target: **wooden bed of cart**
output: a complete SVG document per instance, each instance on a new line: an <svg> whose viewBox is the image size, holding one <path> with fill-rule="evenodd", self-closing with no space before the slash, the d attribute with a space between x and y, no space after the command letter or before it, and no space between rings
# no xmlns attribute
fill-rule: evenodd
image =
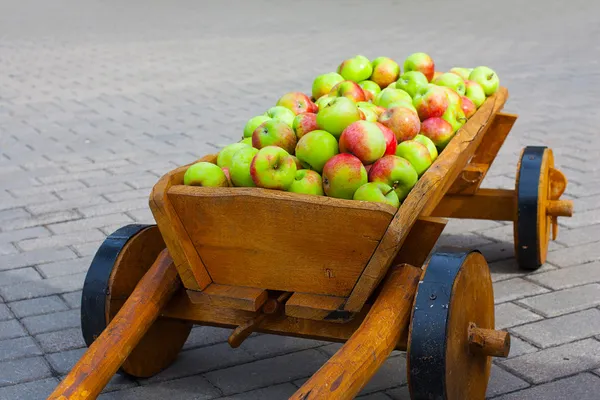
<svg viewBox="0 0 600 400"><path fill-rule="evenodd" d="M175 360L194 324L231 328L230 345L236 347L253 332L321 339L346 344L291 397L295 399L353 399L395 348L407 352L408 385L412 399L484 399L492 357L507 357L510 347L509 333L495 330L493 288L486 260L477 250L431 253L449 218L489 219L514 222L515 255L521 268L535 269L544 263L551 234L556 235L557 217L572 215L572 202L560 199L568 181L554 166L552 150L544 147L525 147L518 164L515 190L483 189L479 187L518 116L502 112L509 93L500 87L462 127L397 210L387 205L251 188L203 188L182 185L186 165L163 176L154 187L149 202L157 225L128 225L114 232L100 247L88 271L82 295L82 332L89 348L49 399L94 399L118 370L135 377L149 377L168 367ZM215 162L216 155L208 155L201 160Z"/></svg>

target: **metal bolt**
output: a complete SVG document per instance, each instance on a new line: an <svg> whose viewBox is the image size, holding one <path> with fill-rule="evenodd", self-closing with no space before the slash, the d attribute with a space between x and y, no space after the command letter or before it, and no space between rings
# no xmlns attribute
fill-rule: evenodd
<svg viewBox="0 0 600 400"><path fill-rule="evenodd" d="M434 300L438 297L434 294L432 294L428 297L432 300Z"/></svg>

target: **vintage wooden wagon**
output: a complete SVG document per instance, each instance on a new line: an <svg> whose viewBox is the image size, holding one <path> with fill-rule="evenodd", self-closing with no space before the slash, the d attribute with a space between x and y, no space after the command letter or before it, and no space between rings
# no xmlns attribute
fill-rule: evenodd
<svg viewBox="0 0 600 400"><path fill-rule="evenodd" d="M167 174L154 186L149 202L157 225L128 225L108 236L93 260L83 287L81 318L83 335L89 349L49 398L54 399L94 399L118 370L136 377L150 377L172 364L194 324L233 328L228 343L235 348L253 331L342 342L343 347L293 395L293 399L346 399L355 397L394 349L407 351L408 385L412 399L484 399L493 357L507 357L510 345L509 333L495 330L493 288L486 260L478 251L431 252L449 217L513 221L516 258L523 269L535 269L544 263L551 234L556 235L558 216L571 216L572 202L560 199L568 181L554 166L552 150L544 147L526 147L520 155L515 190L483 189L479 186L518 116L501 112L509 92L500 87L463 126L398 209L386 205L252 188L203 188L182 185L186 165ZM202 159L215 162L215 154Z"/></svg>

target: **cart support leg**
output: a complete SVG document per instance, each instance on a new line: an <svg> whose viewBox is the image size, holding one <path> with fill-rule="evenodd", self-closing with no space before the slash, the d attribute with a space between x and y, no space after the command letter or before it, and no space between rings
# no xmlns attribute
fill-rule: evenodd
<svg viewBox="0 0 600 400"><path fill-rule="evenodd" d="M95 399L113 376L158 317L162 309L175 292L179 289L181 284L175 267L171 258L165 249L137 285L135 289L118 313L103 332L92 344L71 371L48 398L59 400L74 400Z"/></svg>
<svg viewBox="0 0 600 400"><path fill-rule="evenodd" d="M371 378L387 358L396 345L402 332L408 327L414 298L422 270L405 264L391 269L382 285L382 289L368 314L360 326L339 351L304 384L291 398L295 400L320 399L352 399Z"/></svg>

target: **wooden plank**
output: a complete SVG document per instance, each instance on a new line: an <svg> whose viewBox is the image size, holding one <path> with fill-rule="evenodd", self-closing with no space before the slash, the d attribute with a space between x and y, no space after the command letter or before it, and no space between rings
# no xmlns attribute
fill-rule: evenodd
<svg viewBox="0 0 600 400"><path fill-rule="evenodd" d="M382 285L382 289L366 318L357 330L338 352L289 398L299 400L318 399L353 399L367 383L385 361L395 347L404 328L409 325L414 297L421 273L421 269L405 265L397 267L392 267Z"/></svg>
<svg viewBox="0 0 600 400"><path fill-rule="evenodd" d="M200 256L190 241L189 236L185 230L168 197L167 192L171 186L183 183L183 176L190 164L174 170L163 176L153 188L149 203L151 210L171 255L174 261L180 277L185 287L192 290L201 290L207 287L212 281ZM216 155L208 155L198 161L216 162Z"/></svg>
<svg viewBox="0 0 600 400"><path fill-rule="evenodd" d="M48 398L54 400L74 400L95 399L113 376L160 314L161 309L181 286L177 272L168 254L165 250L141 280L127 301L100 336L96 339L69 373Z"/></svg>
<svg viewBox="0 0 600 400"><path fill-rule="evenodd" d="M359 311L373 291L382 280L413 225L420 215L429 216L470 159L480 143L486 130L489 126L493 116L502 108L508 96L507 90L501 87L496 94L487 99L476 113L456 134L434 163L420 179L397 212L368 263L344 306L344 310L355 312Z"/></svg>
<svg viewBox="0 0 600 400"><path fill-rule="evenodd" d="M515 221L517 217L517 202L516 195L514 190L500 189L480 189L473 195L446 195L439 203L431 215L435 217L474 219L494 220L499 221Z"/></svg>
<svg viewBox="0 0 600 400"><path fill-rule="evenodd" d="M253 311L259 310L268 297L268 292L264 289L244 287L223 285L212 283L202 291L196 291L188 290L187 292L192 303L209 305L215 307L233 308L242 310Z"/></svg>
<svg viewBox="0 0 600 400"><path fill-rule="evenodd" d="M481 184L489 168L489 164L479 164L469 163L463 170L453 183L452 187L448 190L447 194L473 194Z"/></svg>
<svg viewBox="0 0 600 400"><path fill-rule="evenodd" d="M394 260L391 265L396 265L405 263L413 266L420 267L424 264L431 251L434 247L443 231L448 221L444 218L426 217L422 217L417 220L408 234Z"/></svg>
<svg viewBox="0 0 600 400"><path fill-rule="evenodd" d="M196 187L179 185L169 188L168 196L190 239L190 246L198 251L214 283L235 286L255 287L272 290L341 296L348 296L394 215L396 208L381 203L365 202L299 194L258 188L224 188Z"/></svg>
<svg viewBox="0 0 600 400"><path fill-rule="evenodd" d="M315 320L332 319L330 316L344 303L345 299L344 297L327 296L302 293L294 293L285 305L285 313L287 316Z"/></svg>

